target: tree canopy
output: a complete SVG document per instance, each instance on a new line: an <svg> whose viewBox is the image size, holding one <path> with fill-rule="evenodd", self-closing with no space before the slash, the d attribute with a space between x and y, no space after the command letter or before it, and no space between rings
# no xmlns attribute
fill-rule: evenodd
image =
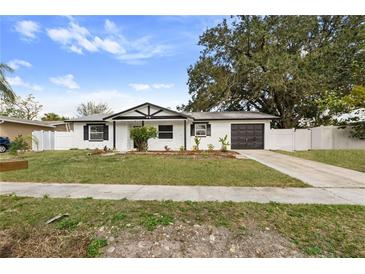
<svg viewBox="0 0 365 274"><path fill-rule="evenodd" d="M13 70L12 68L5 64L0 63L0 98L3 100L7 101L14 102L16 96L10 85L5 78L5 72L7 71L12 72Z"/></svg>
<svg viewBox="0 0 365 274"><path fill-rule="evenodd" d="M106 103L96 103L92 101L88 101L88 102L80 104L77 108L77 112L79 116L86 116L94 114L102 114L100 113L108 114L112 113L111 109L109 107Z"/></svg>
<svg viewBox="0 0 365 274"><path fill-rule="evenodd" d="M33 120L36 119L40 112L43 106L38 102L32 94L30 94L23 98L19 96L15 96L14 101L5 100L1 102L0 107L0 115L5 116L13 117L23 119L29 120Z"/></svg>
<svg viewBox="0 0 365 274"><path fill-rule="evenodd" d="M222 22L215 27L209 29L200 36L199 45L203 47L198 61L188 69L188 84L191 97L187 105L181 105L180 109L196 111L225 110L255 110L279 116L278 127L298 127L303 119L310 122L312 126L323 124L323 108L318 102L331 93L338 98L347 97L355 86L365 86L365 16L238 16Z"/></svg>
<svg viewBox="0 0 365 274"><path fill-rule="evenodd" d="M68 119L68 117L65 117L61 115L56 114L56 113L51 112L49 113L44 113L43 117L40 119L43 121L63 121Z"/></svg>

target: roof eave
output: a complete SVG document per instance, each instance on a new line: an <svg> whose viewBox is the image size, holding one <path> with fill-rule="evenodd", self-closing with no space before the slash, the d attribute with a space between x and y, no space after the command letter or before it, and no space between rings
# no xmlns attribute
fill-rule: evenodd
<svg viewBox="0 0 365 274"><path fill-rule="evenodd" d="M45 127L55 128L56 127L52 125L42 124L35 123L29 122L18 121L5 119L0 119L0 120L4 122L15 123L30 125Z"/></svg>

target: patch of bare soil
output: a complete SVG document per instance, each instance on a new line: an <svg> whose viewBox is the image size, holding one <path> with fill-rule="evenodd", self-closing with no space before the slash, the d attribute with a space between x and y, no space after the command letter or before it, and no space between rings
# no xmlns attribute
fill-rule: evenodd
<svg viewBox="0 0 365 274"><path fill-rule="evenodd" d="M207 150L191 151L193 150L181 151L175 151L169 150L171 151L148 151L144 152L132 151L127 152L126 154L131 155L148 155L169 156L178 156L195 157L193 158L200 157L204 157L223 158L236 158L239 154L238 152L232 151L224 151L215 150L211 151Z"/></svg>
<svg viewBox="0 0 365 274"><path fill-rule="evenodd" d="M29 228L15 231L13 230L6 230L0 231L0 257L4 258L11 257L84 257L86 254L87 246L90 240L90 234L83 232L47 229Z"/></svg>
<svg viewBox="0 0 365 274"><path fill-rule="evenodd" d="M100 236L108 238L108 244L103 250L103 257L142 257L146 258L157 257L245 257L304 257L305 255L300 252L293 243L290 242L275 231L268 228L261 230L254 226L244 228L238 232L234 233L227 228L208 225L193 225L182 223L177 223L167 226L159 226L153 231L147 231L142 229L138 229L129 232L123 231L116 235L104 232Z"/></svg>

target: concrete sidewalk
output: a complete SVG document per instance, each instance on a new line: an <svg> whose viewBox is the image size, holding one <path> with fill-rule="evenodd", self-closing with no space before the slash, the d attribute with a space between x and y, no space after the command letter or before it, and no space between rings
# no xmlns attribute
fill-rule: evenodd
<svg viewBox="0 0 365 274"><path fill-rule="evenodd" d="M264 203L273 202L299 204L299 203L320 204L342 204L365 205L365 188L289 188L269 187L224 187L202 186L178 186L156 185L122 185L100 184L70 184L48 183L31 183L9 182L0 182L0 195L15 194L19 196L42 197L47 194L49 197L66 198L82 198L91 197L97 199L111 199L116 200L125 198L131 200L162 200L185 201L216 201L253 202Z"/></svg>
<svg viewBox="0 0 365 274"><path fill-rule="evenodd" d="M286 155L265 150L237 150L240 154L277 170L292 177L296 178L314 187L318 187L351 188L351 187L358 188L365 188L365 173L352 170L331 165Z"/></svg>

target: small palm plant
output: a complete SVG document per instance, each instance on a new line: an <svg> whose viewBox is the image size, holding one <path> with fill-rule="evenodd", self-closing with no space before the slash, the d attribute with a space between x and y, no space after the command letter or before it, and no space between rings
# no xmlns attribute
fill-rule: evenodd
<svg viewBox="0 0 365 274"><path fill-rule="evenodd" d="M226 152L228 148L228 145L230 145L229 141L228 143L228 138L227 133L224 137L220 137L219 140L220 143L222 144L221 149L222 152Z"/></svg>
<svg viewBox="0 0 365 274"><path fill-rule="evenodd" d="M195 144L193 147L193 150L198 151L199 151L199 147L201 140L201 138L200 138L196 136L195 136L194 140Z"/></svg>

